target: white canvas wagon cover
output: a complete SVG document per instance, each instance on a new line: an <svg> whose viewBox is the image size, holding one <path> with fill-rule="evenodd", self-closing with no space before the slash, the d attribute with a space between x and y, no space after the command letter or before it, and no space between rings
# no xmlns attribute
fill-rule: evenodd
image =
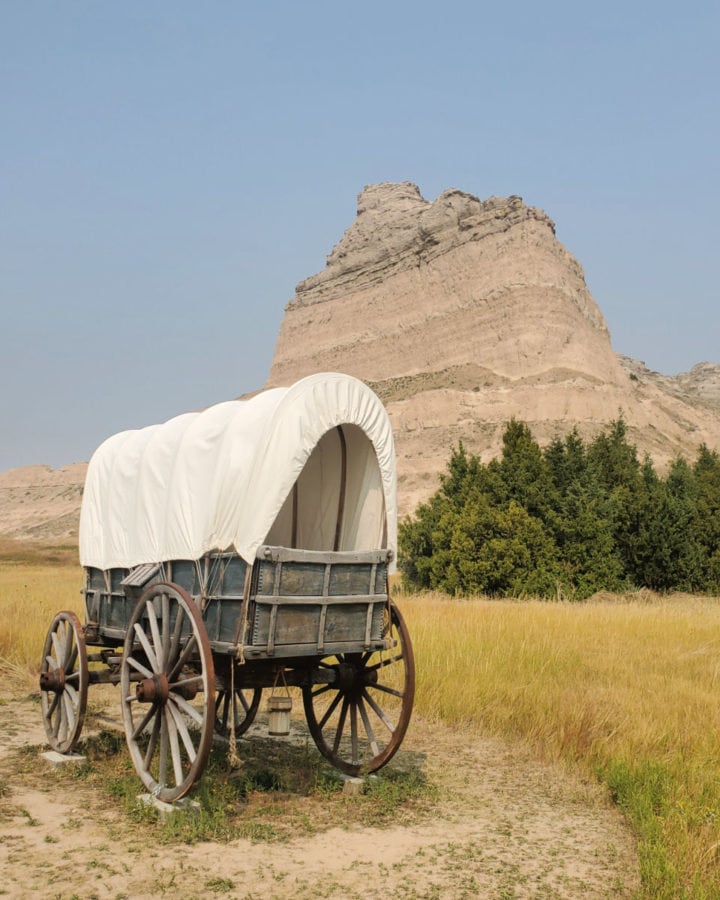
<svg viewBox="0 0 720 900"><path fill-rule="evenodd" d="M269 389L247 400L228 401L198 412L181 415L162 424L116 434L100 445L89 463L80 518L80 563L106 570L176 559L200 559L207 551L232 549L251 565L260 546L267 543L313 550L347 550L396 549L396 481L394 444L389 418L379 398L361 381L343 374L325 373L306 377L291 387Z"/></svg>

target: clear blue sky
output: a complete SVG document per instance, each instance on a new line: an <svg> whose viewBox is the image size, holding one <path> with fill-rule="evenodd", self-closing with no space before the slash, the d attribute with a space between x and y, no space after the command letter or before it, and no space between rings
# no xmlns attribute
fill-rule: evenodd
<svg viewBox="0 0 720 900"><path fill-rule="evenodd" d="M0 13L0 470L33 463L62 464L86 459L106 436L260 388L267 375L281 318L297 282L321 269L328 253L354 218L357 193L368 183L413 180L428 199L453 186L481 196L518 194L556 220L558 237L583 264L590 289L609 322L614 348L668 374L684 371L700 360L720 362L720 178L720 16L718 3L614 2L375 2L103 2L4 1Z"/></svg>

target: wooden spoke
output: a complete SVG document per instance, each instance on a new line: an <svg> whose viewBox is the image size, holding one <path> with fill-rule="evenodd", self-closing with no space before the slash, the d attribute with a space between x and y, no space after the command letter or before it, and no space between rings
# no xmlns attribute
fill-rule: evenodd
<svg viewBox="0 0 720 900"><path fill-rule="evenodd" d="M161 643L163 659L167 659L170 648L171 635L170 630L170 609L169 598L167 594L163 593L161 597L162 638Z"/></svg>
<svg viewBox="0 0 720 900"><path fill-rule="evenodd" d="M167 728L174 775L176 784L181 782L184 777L183 768L180 754L180 750L177 727L173 714L172 704L168 702L166 709L171 714L166 717Z"/></svg>
<svg viewBox="0 0 720 900"><path fill-rule="evenodd" d="M178 607L176 613L176 617L170 644L169 658L175 658L178 652L182 635L184 620L184 610L180 607Z"/></svg>
<svg viewBox="0 0 720 900"><path fill-rule="evenodd" d="M56 615L48 630L41 659L40 680L41 707L46 735L51 748L61 753L70 753L81 735L87 701L89 677L86 646L81 624L74 612L64 611Z"/></svg>
<svg viewBox="0 0 720 900"><path fill-rule="evenodd" d="M76 689L70 684L66 677L65 686L65 691L63 695L64 698L67 698L71 708L77 707L79 700L78 693Z"/></svg>
<svg viewBox="0 0 720 900"><path fill-rule="evenodd" d="M49 706L48 713L48 717L52 717L59 703L60 699L60 694L55 694Z"/></svg>
<svg viewBox="0 0 720 900"><path fill-rule="evenodd" d="M402 698L403 696L403 692L391 687L377 683L372 685L373 690L379 690L397 697Z"/></svg>
<svg viewBox="0 0 720 900"><path fill-rule="evenodd" d="M201 710L187 702L184 698L177 694L171 692L168 697L191 719L200 725L203 721L203 716Z"/></svg>
<svg viewBox="0 0 720 900"><path fill-rule="evenodd" d="M161 670L157 658L145 633L141 624L137 622L132 626L136 636L139 641L141 646L145 653L145 657L149 663L153 673L160 674Z"/></svg>
<svg viewBox="0 0 720 900"><path fill-rule="evenodd" d="M342 694L337 690L334 697L319 724L320 728L323 728L334 712L339 702L344 699ZM342 716L343 721L346 710L344 710ZM317 693L312 696L316 697Z"/></svg>
<svg viewBox="0 0 720 900"><path fill-rule="evenodd" d="M73 644L70 649L69 657L64 665L66 672L73 672L77 661L78 653L78 648L76 644Z"/></svg>
<svg viewBox="0 0 720 900"><path fill-rule="evenodd" d="M385 657L373 665L367 667L369 671L376 671L387 666L393 665L401 661L403 657L402 653L397 655L389 657Z"/></svg>
<svg viewBox="0 0 720 900"><path fill-rule="evenodd" d="M364 693L365 698L377 716L391 733L395 731L395 726L391 720L386 715L376 702L372 698L366 690Z"/></svg>
<svg viewBox="0 0 720 900"><path fill-rule="evenodd" d="M127 661L129 665L142 674L147 678L151 678L153 673L150 669L140 663L139 661L132 657L128 657Z"/></svg>
<svg viewBox="0 0 720 900"><path fill-rule="evenodd" d="M167 773L168 751L169 740L168 717L163 710L160 714L161 723L160 738L160 744L158 770L158 781L157 788L164 789L167 782Z"/></svg>
<svg viewBox="0 0 720 900"><path fill-rule="evenodd" d="M303 689L303 700L309 729L320 752L342 771L352 776L377 770L395 754L405 735L411 716L415 688L414 657L408 632L400 612L393 603L384 633L387 650L341 654L321 660L311 672ZM330 678L328 670L335 676Z"/></svg>
<svg viewBox="0 0 720 900"><path fill-rule="evenodd" d="M185 647L175 663L168 676L169 680L173 680L186 664L188 661L197 650L197 638L195 634L193 634L188 641Z"/></svg>
<svg viewBox="0 0 720 900"><path fill-rule="evenodd" d="M156 713L157 709L154 705L151 705L146 714L135 728L133 734L133 738L136 738L143 733L150 721Z"/></svg>
<svg viewBox="0 0 720 900"><path fill-rule="evenodd" d="M176 690L177 688L202 683L204 679L202 675L197 675L174 682L169 684L169 688L172 690Z"/></svg>
<svg viewBox="0 0 720 900"><path fill-rule="evenodd" d="M357 726L357 717L358 703L352 703L350 706L351 750L353 765L359 765L358 741Z"/></svg>
<svg viewBox="0 0 720 900"><path fill-rule="evenodd" d="M313 691L313 697L316 698L322 694L327 692L333 689L333 684L328 684Z"/></svg>
<svg viewBox="0 0 720 900"><path fill-rule="evenodd" d="M168 705L175 727L183 742L189 759L192 763L196 757L196 751L186 724L181 714L172 703Z"/></svg>
<svg viewBox="0 0 720 900"><path fill-rule="evenodd" d="M126 738L137 773L148 791L163 801L172 802L188 794L203 773L210 750L215 719L214 666L210 644L200 611L190 596L179 586L172 584L157 584L151 586L139 600L130 618L121 665L121 696ZM131 674L144 676L135 693Z"/></svg>
<svg viewBox="0 0 720 900"><path fill-rule="evenodd" d="M340 745L344 730L348 707L349 703L347 697L342 697L343 702L339 718L335 732L333 747L333 753L337 753Z"/></svg>
<svg viewBox="0 0 720 900"><path fill-rule="evenodd" d="M147 614L147 618L150 628L152 639L152 644L157 663L157 671L162 671L164 663L163 654L163 647L153 602L147 600L146 604Z"/></svg>
<svg viewBox="0 0 720 900"><path fill-rule="evenodd" d="M364 727L367 735L370 741L370 745L372 750L375 755L379 754L380 751L365 705L360 698L358 705Z"/></svg>
<svg viewBox="0 0 720 900"><path fill-rule="evenodd" d="M62 664L61 660L63 655L57 631L51 633L52 648L54 652L55 668L61 668Z"/></svg>
<svg viewBox="0 0 720 900"><path fill-rule="evenodd" d="M144 766L147 770L155 753L162 723L162 718L159 714L159 708L153 706L153 713L155 716L155 720L147 749L144 756Z"/></svg>

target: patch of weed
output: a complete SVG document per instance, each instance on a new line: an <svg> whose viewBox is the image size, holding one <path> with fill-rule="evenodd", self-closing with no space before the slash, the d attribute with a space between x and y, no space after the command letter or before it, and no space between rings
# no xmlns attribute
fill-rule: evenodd
<svg viewBox="0 0 720 900"><path fill-rule="evenodd" d="M26 820L28 825L32 827L38 826L40 825L40 821L31 815L29 811L22 806L18 811Z"/></svg>
<svg viewBox="0 0 720 900"><path fill-rule="evenodd" d="M205 882L205 888L209 891L215 893L226 893L234 889L235 885L231 879L218 877L216 878L212 878Z"/></svg>
<svg viewBox="0 0 720 900"><path fill-rule="evenodd" d="M437 786L428 782L424 775L417 770L405 771L387 769L368 779L363 793L356 799L367 808L369 814L366 823L372 825L380 825L391 819L395 820L402 812L430 801L437 800L439 793Z"/></svg>
<svg viewBox="0 0 720 900"><path fill-rule="evenodd" d="M649 896L658 897L674 897L682 894L677 870L669 859L667 843L664 837L664 823L670 807L673 776L666 764L647 760L631 763L621 759L613 759L599 770L599 775L607 784L614 800L628 815L638 833L641 877Z"/></svg>

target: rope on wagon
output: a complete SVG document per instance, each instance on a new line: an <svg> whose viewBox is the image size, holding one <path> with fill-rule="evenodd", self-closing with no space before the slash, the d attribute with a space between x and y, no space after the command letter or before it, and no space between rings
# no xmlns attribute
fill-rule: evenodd
<svg viewBox="0 0 720 900"><path fill-rule="evenodd" d="M236 728L236 708L235 679L235 669L236 665L235 660L231 660L231 720L228 756L228 762L232 768L239 768L242 762L237 751Z"/></svg>

